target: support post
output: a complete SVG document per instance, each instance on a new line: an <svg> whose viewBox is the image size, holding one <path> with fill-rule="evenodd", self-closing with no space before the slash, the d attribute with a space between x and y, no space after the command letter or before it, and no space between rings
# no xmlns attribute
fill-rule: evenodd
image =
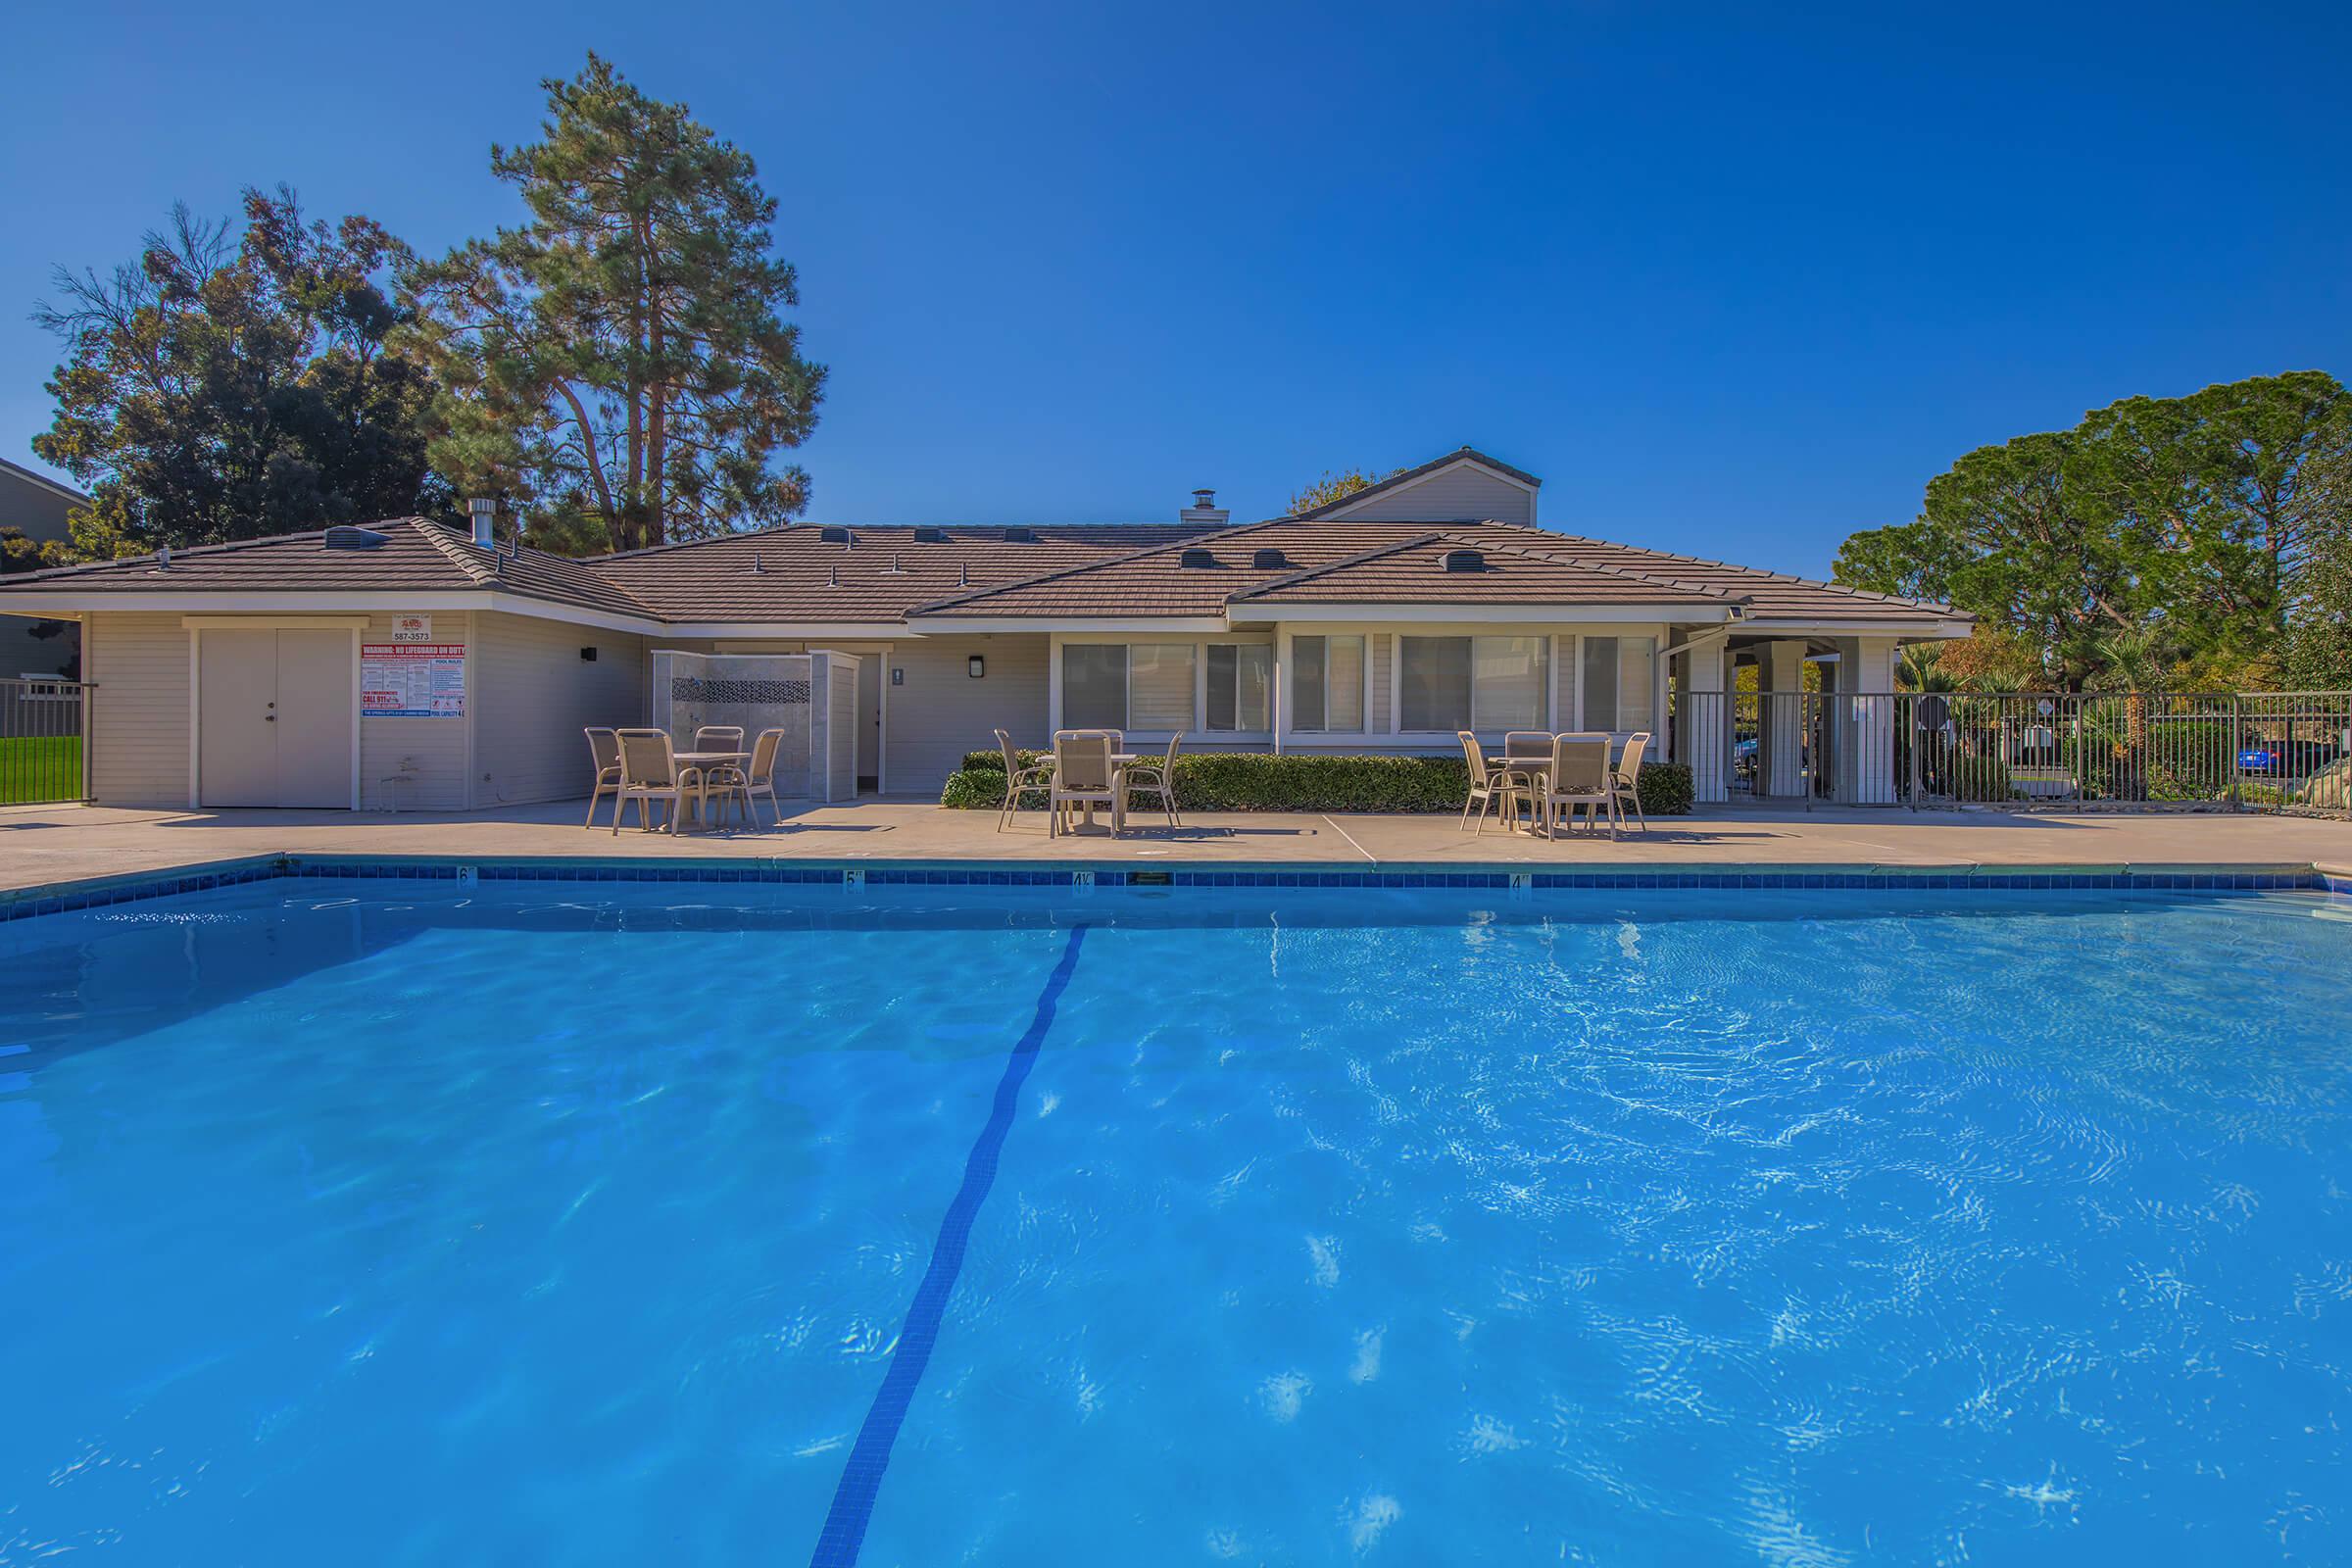
<svg viewBox="0 0 2352 1568"><path fill-rule="evenodd" d="M1777 799L1800 798L1805 792L1803 664L1809 645L1801 641L1778 641L1765 645L1758 666L1761 712L1759 728L1759 768L1760 794Z"/></svg>

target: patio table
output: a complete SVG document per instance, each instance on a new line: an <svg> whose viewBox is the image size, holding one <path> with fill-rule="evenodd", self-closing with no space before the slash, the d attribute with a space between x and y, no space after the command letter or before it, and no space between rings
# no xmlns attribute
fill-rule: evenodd
<svg viewBox="0 0 2352 1568"><path fill-rule="evenodd" d="M1119 779L1126 766L1142 760L1141 754L1125 753L1113 753L1110 758L1114 782ZM1094 802L1082 803L1082 824L1090 827L1095 824ZM1114 832L1117 823L1114 815Z"/></svg>
<svg viewBox="0 0 2352 1568"><path fill-rule="evenodd" d="M716 768L729 765L739 766L749 761L752 755L749 751L681 751L673 753L673 760L681 770L693 770L701 776L701 782L694 794L695 819L698 829L707 825L710 774ZM673 819L673 834L678 826Z"/></svg>

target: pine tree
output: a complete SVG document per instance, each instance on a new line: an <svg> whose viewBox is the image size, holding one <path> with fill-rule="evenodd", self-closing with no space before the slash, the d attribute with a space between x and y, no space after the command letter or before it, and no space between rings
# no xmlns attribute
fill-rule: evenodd
<svg viewBox="0 0 2352 1568"><path fill-rule="evenodd" d="M753 158L691 119L687 106L651 99L594 54L577 78L545 81L549 112L540 143L492 151L492 172L518 188L529 219L411 273L416 342L444 381L444 432L431 449L436 466L469 492L507 494L528 516L532 542L575 550L631 549L783 521L806 509L810 483L803 468L770 465L813 430L826 371L800 356L800 331L778 313L799 303L795 269L771 253L776 201L761 189Z"/></svg>

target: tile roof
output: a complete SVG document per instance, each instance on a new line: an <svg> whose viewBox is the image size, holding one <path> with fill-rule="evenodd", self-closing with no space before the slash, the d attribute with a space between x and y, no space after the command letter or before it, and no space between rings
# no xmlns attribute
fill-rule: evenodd
<svg viewBox="0 0 2352 1568"><path fill-rule="evenodd" d="M1717 589L1597 566L1567 556L1530 547L1495 530L1450 528L1415 536L1354 558L1277 578L1234 596L1237 603L1549 604L1645 604L1721 607L1736 597ZM1447 570L1449 559L1466 553L1478 562L1475 570Z"/></svg>
<svg viewBox="0 0 2352 1568"><path fill-rule="evenodd" d="M1202 616L1223 614L1229 605L1268 603L1657 605L1717 609L1737 602L1749 619L1788 616L1833 620L1966 618L1941 606L1886 597L1791 576L1506 523L1372 522L1342 517L1323 520L1289 518L1227 530L1204 543L1211 564L1184 566L1182 547L1164 547L1076 567L1004 588L973 591L921 607L909 617ZM1481 549L1487 569L1476 573L1441 570L1447 550ZM1257 566L1257 551L1279 549L1284 564Z"/></svg>
<svg viewBox="0 0 2352 1568"><path fill-rule="evenodd" d="M438 521L409 516L368 525L382 542L363 549L328 548L326 529L173 550L167 568L158 555L124 558L18 575L0 582L0 592L28 594L301 592L371 591L451 592L493 590L633 615L649 615L647 607L580 562L530 550L498 557L472 543L468 534Z"/></svg>
<svg viewBox="0 0 2352 1568"><path fill-rule="evenodd" d="M1223 618L1233 607L1309 604L1640 606L1716 612L1736 603L1749 621L1941 623L1969 618L1947 608L1763 570L1520 525L1289 518L1205 530L1187 524L1039 526L1017 541L1003 527L853 527L846 542L811 523L580 561L530 550L494 555L447 524L411 516L374 525L384 541L369 550L327 549L322 530L174 551L168 571L152 556L19 574L0 581L0 597L16 600L115 593L421 592L494 591L655 621L892 625L949 618ZM1447 551L1480 550L1485 570L1445 571Z"/></svg>
<svg viewBox="0 0 2352 1568"><path fill-rule="evenodd" d="M826 540L819 524L798 525L590 560L584 564L636 596L665 619L688 621L765 619L818 623L900 623L910 608L959 592L1004 585L1125 555L1137 548L1203 534L1196 525L1124 524L1030 527L1028 541L1008 541L1004 526L854 527L849 544Z"/></svg>

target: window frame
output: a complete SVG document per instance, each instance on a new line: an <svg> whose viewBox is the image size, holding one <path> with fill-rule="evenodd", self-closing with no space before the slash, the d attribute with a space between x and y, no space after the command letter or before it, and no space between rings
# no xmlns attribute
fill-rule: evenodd
<svg viewBox="0 0 2352 1568"><path fill-rule="evenodd" d="M1305 737L1360 737L1372 734L1373 634L1365 631L1317 631L1290 634L1291 655L1286 675L1292 700L1285 710L1285 732ZM1335 726L1329 722L1333 683L1330 676L1330 645L1335 642L1355 642L1360 675L1354 684L1358 722L1351 726ZM1300 710L1299 685L1300 657L1297 649L1300 643L1314 640L1323 644L1323 658L1320 669L1321 696L1325 721L1316 727L1303 727L1296 717Z"/></svg>
<svg viewBox="0 0 2352 1568"><path fill-rule="evenodd" d="M1188 740L1272 741L1280 705L1278 682L1279 650L1272 639L1240 636L1135 633L1053 633L1049 653L1052 687L1050 702L1055 729L1090 727L1115 728L1132 738L1152 739L1178 736ZM1222 646L1263 649L1267 667L1267 727L1255 729L1208 730L1209 649ZM1134 725L1134 649L1186 647L1191 650L1192 690L1191 710L1185 729L1140 728ZM1078 725L1068 715L1067 657L1072 649L1113 647L1121 649L1123 721L1117 724ZM1239 692L1236 688L1236 718L1240 716ZM1242 662L1236 657L1237 682Z"/></svg>

